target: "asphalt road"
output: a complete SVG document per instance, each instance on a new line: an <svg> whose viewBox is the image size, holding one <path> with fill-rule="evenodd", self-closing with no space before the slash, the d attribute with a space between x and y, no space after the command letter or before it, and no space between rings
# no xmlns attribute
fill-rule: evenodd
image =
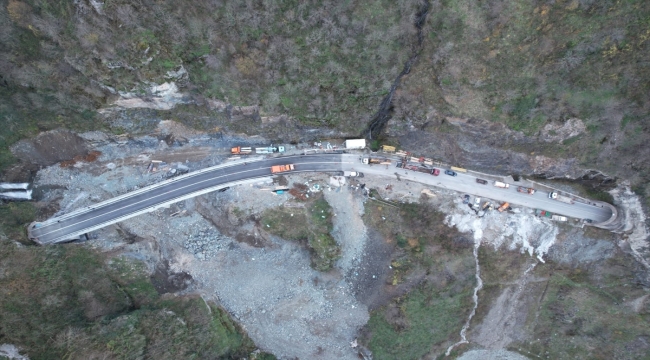
<svg viewBox="0 0 650 360"><path fill-rule="evenodd" d="M367 174L387 176L397 182L396 172L402 181L415 181L437 187L457 191L461 193L482 197L486 200L496 200L502 202L506 201L513 205L520 205L535 209L541 209L557 214L579 219L590 219L596 222L601 222L610 218L612 213L610 208L582 203L569 204L548 198L548 193L544 191L538 191L534 194L521 193L517 191L517 185L513 184L507 189L498 188L493 185L493 181L488 181L487 185L477 183L475 176L459 172L456 177L445 174L442 168L439 176L397 168L395 162L391 165L366 165L361 163L358 155L343 154L343 170L357 171Z"/></svg>
<svg viewBox="0 0 650 360"><path fill-rule="evenodd" d="M108 225L114 223L114 219L130 214L137 213L159 204L181 198L186 195L197 192L203 189L237 181L271 176L270 168L274 165L295 164L295 170L285 173L311 171L320 172L341 171L341 154L320 154L318 155L297 155L266 159L218 169L189 177L179 177L176 181L127 198L120 201L105 204L101 203L90 207L87 211L72 217L65 217L49 219L48 223L31 229L31 236L37 238L39 243L48 244L66 241L70 239L72 234L103 224Z"/></svg>
<svg viewBox="0 0 650 360"><path fill-rule="evenodd" d="M581 219L590 219L598 223L610 218L612 213L610 208L595 204L576 203L568 204L555 200L549 199L546 192L539 191L532 195L517 192L517 186L512 183L509 189L503 189L493 186L492 180L486 185L476 183L476 177L461 172L456 176L445 175L443 170L439 176L397 168L394 161L392 165L368 165L362 164L360 155L344 154L314 154L312 155L292 155L253 161L243 164L216 169L199 174L178 177L174 181L117 201L108 201L89 207L87 211L75 215L49 219L46 223L38 224L30 230L31 236L42 244L49 244L71 240L73 234L80 234L95 228L112 224L125 216L142 212L157 205L177 201L190 194L197 193L202 190L228 183L271 176L270 168L274 165L295 164L295 170L285 173L300 172L335 172L345 170L361 172L368 175L376 175L388 177L387 181L397 181L397 174L404 181L413 181L477 196L487 199L544 210L569 217Z"/></svg>

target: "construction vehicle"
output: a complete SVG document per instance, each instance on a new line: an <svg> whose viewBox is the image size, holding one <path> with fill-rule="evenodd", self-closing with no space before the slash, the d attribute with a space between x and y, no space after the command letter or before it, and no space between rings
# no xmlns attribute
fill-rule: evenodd
<svg viewBox="0 0 650 360"><path fill-rule="evenodd" d="M495 181L494 184L495 187L503 188L505 189L509 188L509 184L497 181Z"/></svg>
<svg viewBox="0 0 650 360"><path fill-rule="evenodd" d="M552 215L551 218L551 220L564 222L568 221L567 217L558 215Z"/></svg>
<svg viewBox="0 0 650 360"><path fill-rule="evenodd" d="M289 164L285 165L276 165L271 167L271 173L278 173L294 170L294 165L292 164Z"/></svg>
<svg viewBox="0 0 650 360"><path fill-rule="evenodd" d="M254 150L250 147L242 147L239 146L231 148L231 154L236 155L240 155L251 154L253 151Z"/></svg>
<svg viewBox="0 0 650 360"><path fill-rule="evenodd" d="M522 186L519 186L517 189L518 192L524 193L531 194L531 195L535 193L535 189L531 188L527 188Z"/></svg>
<svg viewBox="0 0 650 360"><path fill-rule="evenodd" d="M557 192L553 191L549 193L548 198L556 200L570 204L574 204L575 202L573 198L566 196L561 195Z"/></svg>
<svg viewBox="0 0 650 360"><path fill-rule="evenodd" d="M553 216L553 214L549 212L544 210L536 209L535 211L536 215L537 215L541 217L547 217L549 218Z"/></svg>
<svg viewBox="0 0 650 360"><path fill-rule="evenodd" d="M485 209L492 210L493 210L493 206L492 206L491 202L487 201L483 204L482 209L483 210L487 210Z"/></svg>
<svg viewBox="0 0 650 360"><path fill-rule="evenodd" d="M510 205L508 202L504 202L497 210L500 212L502 212L508 209Z"/></svg>
<svg viewBox="0 0 650 360"><path fill-rule="evenodd" d="M396 151L396 148L393 146L386 145L382 145L382 149L384 152L393 153Z"/></svg>

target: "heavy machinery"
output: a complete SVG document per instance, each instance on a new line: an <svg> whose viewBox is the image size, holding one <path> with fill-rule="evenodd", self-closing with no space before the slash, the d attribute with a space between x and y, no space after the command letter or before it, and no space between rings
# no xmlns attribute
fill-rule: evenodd
<svg viewBox="0 0 650 360"><path fill-rule="evenodd" d="M276 165L271 167L271 173L278 173L294 170L294 165L292 164L289 164L285 165Z"/></svg>
<svg viewBox="0 0 650 360"><path fill-rule="evenodd" d="M502 212L506 210L507 210L510 205L508 202L504 202L497 210L500 212Z"/></svg>

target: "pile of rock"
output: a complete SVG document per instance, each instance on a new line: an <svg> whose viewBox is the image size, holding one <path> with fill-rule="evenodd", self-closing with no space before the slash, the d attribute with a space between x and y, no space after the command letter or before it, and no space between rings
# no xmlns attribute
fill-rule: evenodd
<svg viewBox="0 0 650 360"><path fill-rule="evenodd" d="M189 235L184 244L185 249L192 253L200 260L206 260L214 257L219 251L223 250L226 245L233 240L223 235L214 229L203 229Z"/></svg>

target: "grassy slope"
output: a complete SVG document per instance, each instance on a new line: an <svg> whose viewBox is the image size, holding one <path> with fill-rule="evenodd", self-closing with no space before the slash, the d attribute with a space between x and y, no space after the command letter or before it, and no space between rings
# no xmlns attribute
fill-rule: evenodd
<svg viewBox="0 0 650 360"><path fill-rule="evenodd" d="M282 238L306 243L311 253L311 266L315 269L321 271L329 271L340 256L340 247L336 241L331 235L332 227L332 214L331 207L321 195L318 199L309 202L305 209L297 208L279 208L266 210L262 215L262 224L267 231Z"/></svg>
<svg viewBox="0 0 650 360"><path fill-rule="evenodd" d="M303 1L219 2L191 2L178 6L177 2L145 0L136 2L119 0L105 1L101 16L87 2L27 0L0 0L0 117L8 126L0 128L0 169L13 161L6 148L19 139L33 135L39 131L60 127L83 130L107 127L100 121L95 121L95 110L114 97L101 86L108 86L118 91L133 91L145 94L146 82L162 83L169 80L165 75L182 64L189 72L189 78L178 83L197 97L215 97L239 105L260 105L265 113L287 113L310 125L337 127L355 133L361 130L407 58L413 35L410 16L414 11L414 1L395 1L380 0L360 2Z"/></svg>
<svg viewBox="0 0 650 360"><path fill-rule="evenodd" d="M107 262L99 255L81 246L33 247L18 247L4 239L0 244L0 321L0 341L17 345L25 350L31 359L69 358L74 359L103 358L154 358L159 359L235 357L248 355L254 348L254 344L221 309L194 296L160 297L146 275L142 263L126 259L113 259Z"/></svg>
<svg viewBox="0 0 650 360"><path fill-rule="evenodd" d="M459 1L443 1L434 6L428 19L424 55L410 76L404 79L404 85L397 99L396 119L423 125L432 105L443 115L480 118L503 123L534 138L547 123L561 124L571 118L582 119L587 127L586 133L562 144L531 141L530 146L515 151L540 153L551 156L577 157L584 167L594 167L631 179L641 194L650 195L647 183L650 178L648 167L639 166L650 158L650 149L640 146L650 137L647 118L650 101L646 95L650 79L650 4L646 1L560 1L550 4L539 1L491 1L463 0Z"/></svg>
<svg viewBox="0 0 650 360"><path fill-rule="evenodd" d="M443 215L427 205L413 204L403 204L398 211L372 202L366 203L364 219L368 225L378 229L386 239L396 245L392 263L393 273L392 285L397 285L409 283L416 286L406 294L391 301L388 305L372 312L370 320L363 331L367 334L363 340L377 359L418 359L429 353L439 353L458 339L458 334L471 308L471 294L474 283L474 262L472 254L472 242L454 233L442 223ZM421 279L415 281L414 274L427 274Z"/></svg>

